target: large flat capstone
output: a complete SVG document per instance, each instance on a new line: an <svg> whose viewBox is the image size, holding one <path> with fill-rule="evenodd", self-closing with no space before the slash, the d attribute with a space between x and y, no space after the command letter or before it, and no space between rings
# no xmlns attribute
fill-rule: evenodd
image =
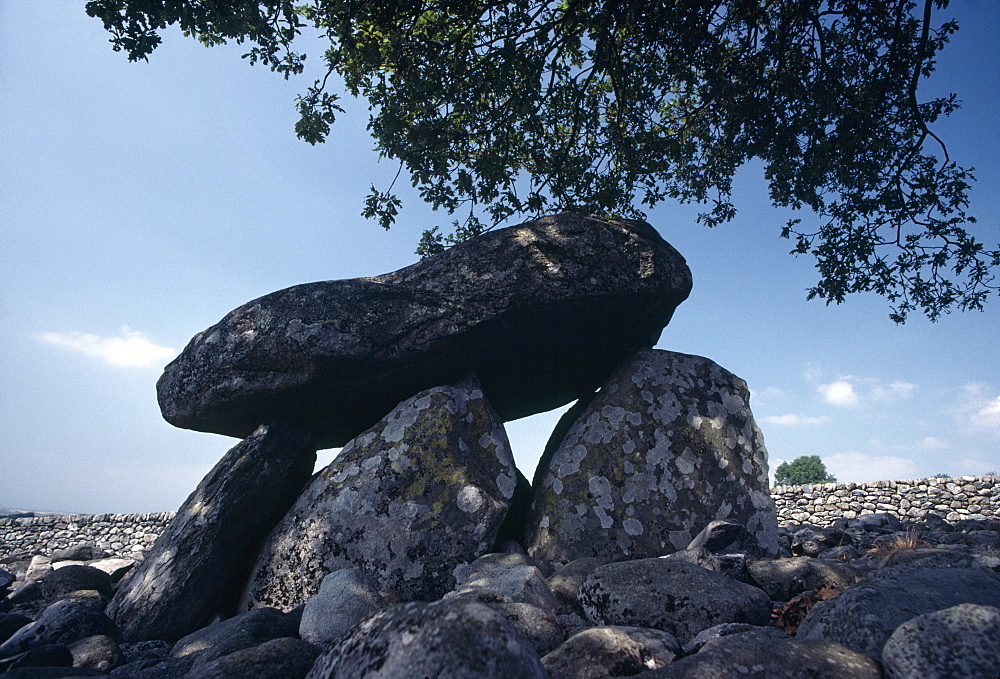
<svg viewBox="0 0 1000 679"><path fill-rule="evenodd" d="M167 366L156 387L164 419L179 427L246 438L261 422L282 419L310 426L320 447L340 446L377 422L398 403L424 389L448 383L474 371L501 419L507 421L558 407L596 389L628 351L654 345L676 308L691 292L691 274L682 256L645 222L600 219L565 213L484 234L404 269L377 277L309 283L275 292L241 306L192 339L180 356Z"/></svg>

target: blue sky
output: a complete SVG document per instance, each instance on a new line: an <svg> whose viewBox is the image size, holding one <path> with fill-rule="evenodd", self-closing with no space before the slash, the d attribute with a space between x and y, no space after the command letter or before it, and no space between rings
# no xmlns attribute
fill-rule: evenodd
<svg viewBox="0 0 1000 679"><path fill-rule="evenodd" d="M173 428L159 417L154 386L163 366L195 335L250 298L302 282L380 274L409 264L421 230L451 221L404 192L404 212L389 233L358 216L369 185L388 186L396 167L379 162L365 131L365 106L351 102L325 145L312 147L294 138L294 98L310 81L307 76L289 81L239 59L240 46L207 48L171 32L148 63L133 64L111 49L100 23L86 16L80 2L10 0L0 3L0 492L0 506L75 512L141 512L174 510L235 440ZM983 473L1000 469L1000 300L994 297L985 313L951 314L934 325L916 316L901 328L888 321L888 304L876 296L856 296L840 307L805 301L805 289L816 281L810 259L788 256L789 243L777 237L786 215L769 207L757 167L738 177L736 221L712 231L694 224L695 208L663 204L648 219L689 260L695 289L665 330L657 347L709 357L747 380L773 467L802 455L820 455L839 480L856 481ZM955 158L978 169L972 212L981 220L975 232L992 247L998 243L1000 144L1000 2L956 0L947 12L962 22L925 93L958 92L965 108L936 128ZM558 411L507 424L518 464L529 478Z"/></svg>

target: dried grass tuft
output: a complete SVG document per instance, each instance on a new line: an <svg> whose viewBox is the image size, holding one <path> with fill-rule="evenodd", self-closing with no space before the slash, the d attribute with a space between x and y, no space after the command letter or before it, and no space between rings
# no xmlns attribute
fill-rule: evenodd
<svg viewBox="0 0 1000 679"><path fill-rule="evenodd" d="M910 528L904 533L899 533L887 538L879 538L874 541L873 546L866 554L866 557L879 559L883 563L895 553L905 550L931 546L930 544L920 539L918 532L915 528Z"/></svg>

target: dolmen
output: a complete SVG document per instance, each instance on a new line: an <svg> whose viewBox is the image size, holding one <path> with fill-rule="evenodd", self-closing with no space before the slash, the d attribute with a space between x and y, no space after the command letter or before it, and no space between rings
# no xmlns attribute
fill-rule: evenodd
<svg viewBox="0 0 1000 679"><path fill-rule="evenodd" d="M1000 559L979 551L960 554L943 550L885 569L792 556L794 544L780 531L768 488L767 455L745 382L709 359L652 348L677 307L691 292L691 275L683 258L647 223L564 213L484 234L397 272L369 278L299 285L246 303L197 336L165 370L156 388L164 417L175 425L240 438L191 494L140 564L115 584L51 570L0 600L0 671L11 677L112 675L131 677L539 677L911 677L915 668L948 667L947 649L962 645L967 672L990 666L1000 632ZM531 482L515 465L503 422L575 402L553 430ZM317 448L343 447L328 467L314 472ZM876 633L863 633L854 621L883 614ZM933 626L936 636L926 643L922 625ZM809 540L832 540L829 533L809 533Z"/></svg>

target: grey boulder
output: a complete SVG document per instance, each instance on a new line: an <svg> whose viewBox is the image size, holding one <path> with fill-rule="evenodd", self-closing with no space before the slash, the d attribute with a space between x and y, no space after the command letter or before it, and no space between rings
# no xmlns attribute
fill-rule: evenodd
<svg viewBox="0 0 1000 679"><path fill-rule="evenodd" d="M308 679L395 679L399 677L433 677L439 679L507 679L511 677L522 679L546 679L547 675L530 640L515 628L502 614L483 604L458 598L431 603L413 602L394 606L362 623L342 644L327 649L319 658L308 675Z"/></svg>
<svg viewBox="0 0 1000 679"><path fill-rule="evenodd" d="M457 586L446 597L459 597L489 603L525 603L542 609L554 615L558 607L558 602L549 587L539 568L530 562L534 560L526 555L494 553L482 556L466 568L460 567L456 568Z"/></svg>
<svg viewBox="0 0 1000 679"><path fill-rule="evenodd" d="M128 641L155 639L175 640L202 627L214 614L232 615L249 567L262 541L286 512L310 478L316 457L310 434L282 421L261 425L252 435L226 453L188 498L137 569L131 572L120 585L107 611L121 627Z"/></svg>
<svg viewBox="0 0 1000 679"><path fill-rule="evenodd" d="M50 557L53 563L63 561L85 561L102 559L111 556L104 550L91 544L81 543L68 548L53 550Z"/></svg>
<svg viewBox="0 0 1000 679"><path fill-rule="evenodd" d="M14 605L36 601L52 602L59 598L76 591L92 590L99 592L102 596L110 598L114 592L112 580L109 574L99 569L83 565L71 565L61 568L55 569L36 580L25 583L8 598Z"/></svg>
<svg viewBox="0 0 1000 679"><path fill-rule="evenodd" d="M954 677L973 679L994 679L1000 672L1000 611L997 607L972 604L962 604L942 610L914 617L896 628L883 648L881 658L887 679L944 679Z"/></svg>
<svg viewBox="0 0 1000 679"><path fill-rule="evenodd" d="M558 647L565 639L565 633L562 625L551 611L526 603L495 602L487 605L500 613L510 621L513 627L525 635L530 641L540 657Z"/></svg>
<svg viewBox="0 0 1000 679"><path fill-rule="evenodd" d="M805 676L814 679L881 679L881 672L876 662L837 643L822 641L804 641L776 638L768 631L729 635L709 642L697 653L670 664L661 669L639 675L643 679L718 679L724 677L738 677L742 679L800 679Z"/></svg>
<svg viewBox="0 0 1000 679"><path fill-rule="evenodd" d="M125 658L118 643L108 635L93 635L79 640L70 644L69 649L73 658L73 666L97 669L107 672L125 663Z"/></svg>
<svg viewBox="0 0 1000 679"><path fill-rule="evenodd" d="M156 387L164 419L176 426L240 437L248 436L260 422L280 417L312 426L321 448L343 445L379 420L399 402L417 392L476 373L504 422L555 408L594 390L627 350L654 345L677 305L689 295L692 277L683 259L648 223L562 214L487 233L397 272L374 277L303 284L261 297L233 310L217 324L195 336L177 359L167 366Z"/></svg>
<svg viewBox="0 0 1000 679"><path fill-rule="evenodd" d="M579 601L579 593L582 585L591 572L597 568L607 564L605 560L590 557L586 557L569 562L558 569L546 579L549 587L559 603L561 613L577 613L582 614Z"/></svg>
<svg viewBox="0 0 1000 679"><path fill-rule="evenodd" d="M350 633L362 621L388 607L389 603L384 600L372 578L356 567L335 570L324 577L316 594L305 603L299 629L299 636L304 640L321 647L337 642Z"/></svg>
<svg viewBox="0 0 1000 679"><path fill-rule="evenodd" d="M825 587L843 590L857 580L855 572L847 566L806 557L793 557L780 559L763 559L749 563L747 569L753 581L775 601L788 601L804 591Z"/></svg>
<svg viewBox="0 0 1000 679"><path fill-rule="evenodd" d="M686 548L708 523L723 519L744 525L751 539L750 550L758 556L777 555L777 516L768 486L766 448L748 405L749 392L744 381L706 358L659 350L643 350L634 353L617 368L572 425L557 447L547 447L535 475L536 494L528 520L526 544L529 554L554 562L566 562L586 556L618 561L658 556Z"/></svg>
<svg viewBox="0 0 1000 679"><path fill-rule="evenodd" d="M170 657L174 659L192 658L196 667L238 651L253 647L274 639L297 636L300 620L300 616L293 613L287 614L272 608L260 608L205 627L178 640L170 652Z"/></svg>
<svg viewBox="0 0 1000 679"><path fill-rule="evenodd" d="M965 603L1000 607L1000 581L987 571L965 568L929 568L909 571L903 566L885 569L851 587L836 597L816 604L798 627L797 638L801 640L825 640L834 641L876 659L881 658L883 647L898 626L915 617Z"/></svg>
<svg viewBox="0 0 1000 679"><path fill-rule="evenodd" d="M575 633L560 646L542 658L542 663L548 672L551 679L605 679L611 677L628 676L663 667L680 655L680 647L675 637L662 630L623 626L605 626L588 628Z"/></svg>
<svg viewBox="0 0 1000 679"><path fill-rule="evenodd" d="M10 657L40 646L56 644L68 645L92 635L106 635L116 639L121 639L121 632L104 612L104 603L95 592L93 597L70 597L59 600L45 608L34 622L21 628L0 645L0 658Z"/></svg>
<svg viewBox="0 0 1000 679"><path fill-rule="evenodd" d="M704 629L723 623L739 622L766 626L770 620L771 607L769 597L762 590L684 561L652 558L610 564L598 568L590 573L580 590L580 602L588 619L598 625L622 625L655 628L671 632L683 645Z"/></svg>
<svg viewBox="0 0 1000 679"><path fill-rule="evenodd" d="M231 679L237 677L246 677L256 679L303 679L308 673L320 653L320 649L300 639L285 637L268 641L261 644L231 653L204 664L196 666L184 676L184 679Z"/></svg>
<svg viewBox="0 0 1000 679"><path fill-rule="evenodd" d="M375 579L380 591L390 592L401 600L434 600L455 586L454 568L477 558L492 548L516 487L515 465L503 427L476 381L470 378L455 386L436 387L417 394L397 406L375 426L350 442L324 471L318 474L270 535L259 556L241 600L241 610L264 605L288 611L316 594L324 576L334 570L357 567Z"/></svg>

